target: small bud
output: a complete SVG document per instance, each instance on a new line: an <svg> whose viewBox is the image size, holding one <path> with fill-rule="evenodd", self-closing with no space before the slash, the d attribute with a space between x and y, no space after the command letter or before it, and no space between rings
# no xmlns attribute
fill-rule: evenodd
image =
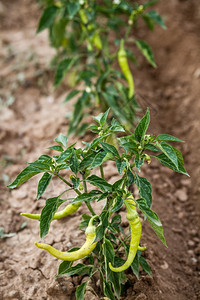
<svg viewBox="0 0 200 300"><path fill-rule="evenodd" d="M83 186L80 182L79 186L79 190L82 191L83 190Z"/></svg>
<svg viewBox="0 0 200 300"><path fill-rule="evenodd" d="M129 19L128 22L129 25L133 25L133 20Z"/></svg>
<svg viewBox="0 0 200 300"><path fill-rule="evenodd" d="M91 92L91 89L88 85L86 88L86 92L89 93Z"/></svg>

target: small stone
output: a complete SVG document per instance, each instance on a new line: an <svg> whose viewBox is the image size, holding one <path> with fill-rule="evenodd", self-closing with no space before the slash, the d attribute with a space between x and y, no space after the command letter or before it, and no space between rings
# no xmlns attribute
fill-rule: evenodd
<svg viewBox="0 0 200 300"><path fill-rule="evenodd" d="M182 189L180 189L176 191L175 195L178 199L178 200L182 202L186 202L188 198L186 190Z"/></svg>
<svg viewBox="0 0 200 300"><path fill-rule="evenodd" d="M194 256L194 251L190 249L190 250L187 251L187 252L190 256Z"/></svg>
<svg viewBox="0 0 200 300"><path fill-rule="evenodd" d="M181 219L185 217L185 213L183 212L179 212L178 214L178 218Z"/></svg>
<svg viewBox="0 0 200 300"><path fill-rule="evenodd" d="M169 266L167 262L165 260L161 266L162 269L164 270L168 269Z"/></svg>
<svg viewBox="0 0 200 300"><path fill-rule="evenodd" d="M190 233L192 236L196 236L198 233L196 229L192 229L190 232Z"/></svg>
<svg viewBox="0 0 200 300"><path fill-rule="evenodd" d="M188 243L189 248L190 247L194 247L195 246L195 242L193 240L189 240Z"/></svg>
<svg viewBox="0 0 200 300"><path fill-rule="evenodd" d="M135 299L136 300L146 300L147 298L147 296L143 293L139 294Z"/></svg>

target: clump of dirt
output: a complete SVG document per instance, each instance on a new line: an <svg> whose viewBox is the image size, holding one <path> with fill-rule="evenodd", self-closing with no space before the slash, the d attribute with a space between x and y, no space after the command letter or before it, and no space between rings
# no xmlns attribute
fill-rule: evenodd
<svg viewBox="0 0 200 300"><path fill-rule="evenodd" d="M153 208L158 214L163 223L168 249L160 243L147 222L143 222L142 244L147 245L147 250L144 254L152 270L152 277L141 271L139 281L130 272L127 290L122 299L151 300L174 299L179 300L200 299L200 250L199 225L200 200L199 196L200 168L197 163L200 156L200 120L199 86L200 76L200 39L198 34L200 26L200 10L197 0L186 1L170 0L159 3L157 7L161 14L166 16L167 31L156 28L155 32L150 34L145 30L136 32L137 37L148 41L154 51L158 67L155 71L141 59L139 69L134 68L137 96L142 108L151 107L151 134L168 133L186 141L179 147L183 152L186 166L191 178L176 174L153 161L144 173L152 184L154 201ZM1 31L0 70L1 99L0 108L1 126L0 130L1 176L0 226L4 228L4 233L17 233L11 237L0 239L0 299L53 299L74 299L75 287L85 279L78 276L54 279L60 262L34 246L34 242L39 240L39 227L36 221L31 220L26 223L19 213L23 211L32 212L39 212L44 203L44 198L36 202L37 176L14 191L9 191L6 186L25 166L25 162L31 162L43 153L50 154L49 146L53 144L53 140L59 132L66 133L68 122L64 116L72 107L60 105L68 92L63 90L58 94L52 93L52 74L47 65L54 53L48 46L48 39L45 33L34 37L40 12L36 4L32 1L26 2L19 0L15 1L0 2ZM84 205L74 215L63 220L53 222L48 237L44 240L59 249L66 250L83 242L84 236L78 229L81 213L87 211ZM45 198L59 193L64 188L61 183L54 181L48 188L45 194ZM97 281L86 292L85 299L101 299ZM106 179L111 182L117 175L112 167L108 165L109 175ZM8 8L12 15L7 18Z"/></svg>

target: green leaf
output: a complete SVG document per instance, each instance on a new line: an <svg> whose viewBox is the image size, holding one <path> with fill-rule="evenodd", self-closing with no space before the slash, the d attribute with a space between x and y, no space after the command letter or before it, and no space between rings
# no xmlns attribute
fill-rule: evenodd
<svg viewBox="0 0 200 300"><path fill-rule="evenodd" d="M160 134L160 136L159 134L155 140L158 141L169 141L180 142L184 142L184 141L177 138L173 136L166 134Z"/></svg>
<svg viewBox="0 0 200 300"><path fill-rule="evenodd" d="M146 15L152 19L153 19L153 21L160 25L163 29L166 29L166 27L162 18L158 13L158 12L153 10L146 13Z"/></svg>
<svg viewBox="0 0 200 300"><path fill-rule="evenodd" d="M72 155L70 159L70 167L73 173L74 172L76 175L79 169L79 165L78 158L77 158L75 150L73 148L72 153Z"/></svg>
<svg viewBox="0 0 200 300"><path fill-rule="evenodd" d="M141 167L143 165L145 158L144 154L141 158L140 155L137 153L135 156L134 162L136 167L140 173Z"/></svg>
<svg viewBox="0 0 200 300"><path fill-rule="evenodd" d="M64 136L61 132L55 139L56 142L62 146L64 146L66 149L67 145L68 139L65 135Z"/></svg>
<svg viewBox="0 0 200 300"><path fill-rule="evenodd" d="M79 166L79 169L82 170L88 168L92 163L93 162L96 155L96 153L92 153L92 154L87 155L82 161Z"/></svg>
<svg viewBox="0 0 200 300"><path fill-rule="evenodd" d="M56 151L63 152L64 151L62 147L58 145L56 145L54 146L48 147L48 149L51 149Z"/></svg>
<svg viewBox="0 0 200 300"><path fill-rule="evenodd" d="M37 201L40 198L45 191L50 182L52 178L52 175L46 172L45 172L40 180L38 184L37 197Z"/></svg>
<svg viewBox="0 0 200 300"><path fill-rule="evenodd" d="M67 59L63 59L58 65L57 70L56 68L56 73L54 81L54 86L55 88L58 87L58 86L64 78L66 74L66 73L72 66L75 62L75 59L73 58L65 58Z"/></svg>
<svg viewBox="0 0 200 300"><path fill-rule="evenodd" d="M111 210L112 214L113 213L117 211L122 207L123 203L123 198L121 196L117 196L114 203L113 208Z"/></svg>
<svg viewBox="0 0 200 300"><path fill-rule="evenodd" d="M67 273L72 265L74 263L70 261L63 261L59 266L58 272L57 276L61 276Z"/></svg>
<svg viewBox="0 0 200 300"><path fill-rule="evenodd" d="M50 198L46 200L46 204L42 210L40 220L40 236L42 240L48 233L51 221L52 221L54 215L57 210L59 203L60 200L59 197L53 197L55 198Z"/></svg>
<svg viewBox="0 0 200 300"><path fill-rule="evenodd" d="M111 283L109 282L104 281L103 286L104 290L104 294L110 299L108 300L115 300L115 297L112 290Z"/></svg>
<svg viewBox="0 0 200 300"><path fill-rule="evenodd" d="M158 217L156 213L149 208L147 204L145 199L140 199L136 200L139 207L139 208L146 217L153 229L156 234L165 246L167 247L165 239L163 232L163 227L161 222Z"/></svg>
<svg viewBox="0 0 200 300"><path fill-rule="evenodd" d="M103 210L101 214L100 213L99 217L101 221L101 222L98 226L96 230L96 237L94 242L98 242L99 241L104 237L104 233L107 227L108 227L109 221L108 223L109 215L109 211L105 210Z"/></svg>
<svg viewBox="0 0 200 300"><path fill-rule="evenodd" d="M151 276L151 269L145 258L142 256L140 256L139 261L140 264L144 271L150 276Z"/></svg>
<svg viewBox="0 0 200 300"><path fill-rule="evenodd" d="M120 156L115 146L112 145L104 142L100 142L100 144L101 144L104 151L108 153L110 153L117 157L121 157Z"/></svg>
<svg viewBox="0 0 200 300"><path fill-rule="evenodd" d="M61 46L62 42L65 37L65 32L66 26L68 22L66 19L60 18L56 23L55 21L52 27L51 36L52 46L56 47L54 48L59 48Z"/></svg>
<svg viewBox="0 0 200 300"><path fill-rule="evenodd" d="M25 182L32 177L40 173L41 171L42 173L42 170L30 165L30 166L27 167L19 174L18 175L12 183L7 186L12 189L17 187Z"/></svg>
<svg viewBox="0 0 200 300"><path fill-rule="evenodd" d="M143 4L144 9L145 9L155 4L161 0L152 0L150 1L149 1Z"/></svg>
<svg viewBox="0 0 200 300"><path fill-rule="evenodd" d="M68 272L64 275L68 277L74 275L78 275L82 276L86 274L89 274L93 268L93 266L87 265L85 265L80 263L75 266L70 268Z"/></svg>
<svg viewBox="0 0 200 300"><path fill-rule="evenodd" d="M49 27L53 24L53 22L56 17L59 10L59 8L55 6L50 6L46 8L43 13L40 19L39 24L37 29L37 33L38 33Z"/></svg>
<svg viewBox="0 0 200 300"><path fill-rule="evenodd" d="M94 159L88 169L92 169L101 165L102 165L102 164L104 161L104 159L107 154L106 152L102 151L98 153L97 153L95 157L94 158Z"/></svg>
<svg viewBox="0 0 200 300"><path fill-rule="evenodd" d="M114 249L112 243L108 239L104 237L103 242L103 253L105 264L105 270L106 276L106 280L108 280L108 272L112 272L111 271L108 265L110 261L112 265L113 265L115 253L114 254Z"/></svg>
<svg viewBox="0 0 200 300"><path fill-rule="evenodd" d="M88 176L87 180L90 184L94 185L100 188L103 192L110 191L112 190L112 185L110 184L105 180L95 175L93 175L89 177Z"/></svg>
<svg viewBox="0 0 200 300"><path fill-rule="evenodd" d="M72 20L79 10L80 9L80 5L78 1L76 2L71 2L67 3L67 9L69 14L69 18Z"/></svg>
<svg viewBox="0 0 200 300"><path fill-rule="evenodd" d="M156 156L154 156L160 163L175 171L183 174L189 176L189 175L185 169L184 167L184 163L183 158L181 152L177 149L173 147L173 148L176 153L176 154L178 161L178 168L174 165L168 157L163 153Z"/></svg>
<svg viewBox="0 0 200 300"><path fill-rule="evenodd" d="M154 67L156 67L156 63L155 62L153 53L151 48L150 47L145 41L141 40L136 40L135 42L137 46L140 50L149 63Z"/></svg>
<svg viewBox="0 0 200 300"><path fill-rule="evenodd" d="M72 203L83 202L91 201L98 197L99 194L101 194L101 192L97 190L94 190L88 193L83 193L79 195L75 198L73 199Z"/></svg>
<svg viewBox="0 0 200 300"><path fill-rule="evenodd" d="M100 125L103 127L106 122L110 109L110 107L103 115L100 120Z"/></svg>
<svg viewBox="0 0 200 300"><path fill-rule="evenodd" d="M159 145L159 143L155 145L168 157L168 159L176 166L174 167L178 168L178 159L175 151L174 148L170 145L164 142L161 142Z"/></svg>
<svg viewBox="0 0 200 300"><path fill-rule="evenodd" d="M60 154L56 159L57 164L58 163L61 163L65 161L66 160L67 160L71 157L72 153L72 149L68 149L70 148L67 149Z"/></svg>
<svg viewBox="0 0 200 300"><path fill-rule="evenodd" d="M132 185L132 184L134 181L134 176L131 170L129 168L127 171L128 182L128 186Z"/></svg>
<svg viewBox="0 0 200 300"><path fill-rule="evenodd" d="M76 177L75 179L73 176L72 180L73 188L76 189L79 187L80 180L81 179Z"/></svg>
<svg viewBox="0 0 200 300"><path fill-rule="evenodd" d="M64 103L68 102L70 100L79 93L81 92L78 90L74 90L70 92L67 96L63 102Z"/></svg>
<svg viewBox="0 0 200 300"><path fill-rule="evenodd" d="M138 280L139 278L139 256L138 252L137 252L135 257L131 265L131 268L134 274L137 278Z"/></svg>
<svg viewBox="0 0 200 300"><path fill-rule="evenodd" d="M150 121L150 113L148 108L145 115L142 119L141 119L136 128L135 131L134 135L136 140L140 142L143 140L149 125Z"/></svg>
<svg viewBox="0 0 200 300"><path fill-rule="evenodd" d="M76 288L76 299L79 300L84 300L84 296L86 288L88 281L87 281L85 282L84 282Z"/></svg>
<svg viewBox="0 0 200 300"><path fill-rule="evenodd" d="M137 186L139 190L139 193L140 197L145 199L147 203L148 206L151 207L152 201L152 189L151 184L146 178L142 177L140 177L135 171L135 183Z"/></svg>
<svg viewBox="0 0 200 300"><path fill-rule="evenodd" d="M116 165L119 173L121 176L124 169L126 166L126 161L118 159L117 161L116 159Z"/></svg>

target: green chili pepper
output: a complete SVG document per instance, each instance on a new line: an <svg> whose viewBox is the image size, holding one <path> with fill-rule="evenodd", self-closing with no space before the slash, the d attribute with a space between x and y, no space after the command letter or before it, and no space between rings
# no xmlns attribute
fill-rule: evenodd
<svg viewBox="0 0 200 300"><path fill-rule="evenodd" d="M137 250L142 250L141 251L146 249L146 247L141 247L139 246L142 230L141 222L137 212L136 209L136 204L134 200L132 195L125 199L125 203L127 210L127 218L129 221L130 226L131 230L131 239L128 257L126 261L122 266L114 268L110 262L109 261L109 266L112 271L115 272L120 272L124 271L129 267L130 267L134 259L137 252Z"/></svg>
<svg viewBox="0 0 200 300"><path fill-rule="evenodd" d="M75 204L70 204L66 206L63 210L60 211L55 213L53 217L53 220L60 219L74 213L75 212L76 212L81 205L81 203L73 203ZM40 220L41 214L34 214L24 213L19 214L28 218L33 219Z"/></svg>
<svg viewBox="0 0 200 300"><path fill-rule="evenodd" d="M132 75L128 64L126 52L124 48L124 40L122 39L120 44L120 48L118 52L118 61L123 74L125 77L129 85L129 95L128 93L129 98L132 98L134 94L134 82L133 77Z"/></svg>
<svg viewBox="0 0 200 300"><path fill-rule="evenodd" d="M97 242L94 243L94 242L96 235L96 228L93 224L93 220L97 217L96 215L90 219L88 226L85 233L86 235L86 240L82 247L79 250L71 252L62 252L47 244L41 243L35 243L36 246L41 249L44 249L52 255L59 259L63 260L64 261L75 261L83 258L91 253L95 248L97 244Z"/></svg>

